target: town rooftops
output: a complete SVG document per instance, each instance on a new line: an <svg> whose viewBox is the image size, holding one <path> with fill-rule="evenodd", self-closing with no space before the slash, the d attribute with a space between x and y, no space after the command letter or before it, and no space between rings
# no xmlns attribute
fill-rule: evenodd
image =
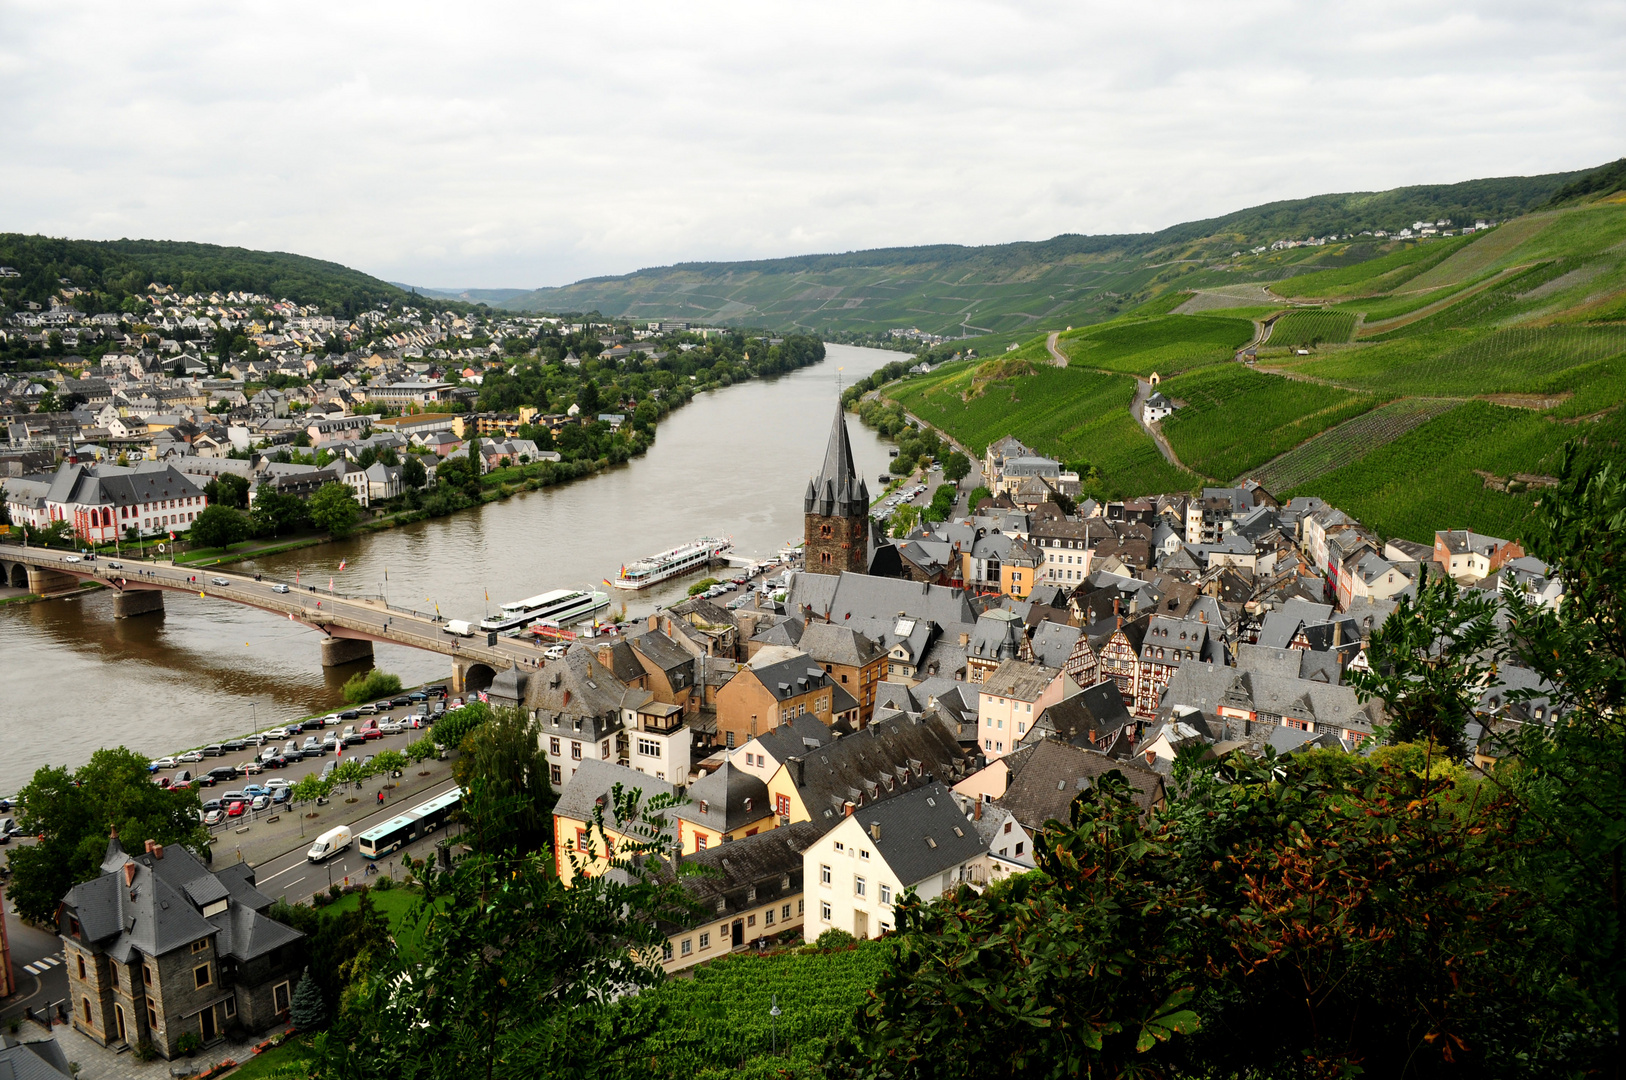
<svg viewBox="0 0 1626 1080"><path fill-rule="evenodd" d="M790 757L782 763L812 820L826 830L838 824L850 806L856 810L935 780L957 781L965 772L970 759L961 748L954 733L930 713L919 717L901 713L877 713L870 725L821 747Z"/></svg>
<svg viewBox="0 0 1626 1080"><path fill-rule="evenodd" d="M998 804L1011 812L1018 822L1031 831L1043 829L1046 822L1053 819L1065 823L1070 820L1070 806L1075 799L1105 775L1116 769L1131 783L1135 804L1145 813L1164 798L1163 779L1151 770L1053 739L1046 739L1033 746L1031 755L1015 774Z"/></svg>
<svg viewBox="0 0 1626 1080"><path fill-rule="evenodd" d="M561 791L553 815L580 821L592 820L596 808L602 806L606 828L617 828L613 795L615 787L619 784L624 796L639 792L639 809L641 817L649 801L658 796L676 797L677 789L671 784L627 767L597 759L590 758L582 760ZM664 832L676 836L671 810L666 810Z"/></svg>
<svg viewBox="0 0 1626 1080"><path fill-rule="evenodd" d="M1017 660L1007 660L987 676L979 688L981 694L998 696L1026 702L1036 701L1054 681L1060 673L1058 669L1041 666Z"/></svg>
<svg viewBox="0 0 1626 1080"><path fill-rule="evenodd" d="M728 832L770 816L770 802L766 785L760 778L734 767L726 756L723 765L694 782L687 791L687 802L675 811L677 817L719 832Z"/></svg>
<svg viewBox="0 0 1626 1080"><path fill-rule="evenodd" d="M854 815L899 882L907 888L977 857L988 849L978 832L959 809L950 790L938 782L867 807Z"/></svg>

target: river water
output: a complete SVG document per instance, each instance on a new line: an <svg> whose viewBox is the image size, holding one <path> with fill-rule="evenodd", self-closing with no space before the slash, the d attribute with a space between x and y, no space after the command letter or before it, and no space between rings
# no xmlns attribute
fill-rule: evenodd
<svg viewBox="0 0 1626 1080"><path fill-rule="evenodd" d="M583 480L514 497L448 517L239 564L350 592L386 595L392 604L474 620L498 604L562 587L602 586L623 564L702 535L732 536L736 553L767 556L802 534L802 498L808 478L819 469L834 414L838 376L848 383L899 357L899 353L829 344L824 362L794 373L704 393L663 421L654 446L641 458ZM166 593L164 614L115 621L111 594L103 591L63 600L0 608L0 793L12 794L41 764L79 766L96 748L123 744L153 757L337 706L342 683L359 668L320 668L318 632L258 610L211 599ZM374 663L410 685L445 678L450 670L441 655L378 644ZM681 598L698 574L640 592L606 591L634 617ZM887 445L851 417L848 424L856 461L872 484L888 465Z"/></svg>

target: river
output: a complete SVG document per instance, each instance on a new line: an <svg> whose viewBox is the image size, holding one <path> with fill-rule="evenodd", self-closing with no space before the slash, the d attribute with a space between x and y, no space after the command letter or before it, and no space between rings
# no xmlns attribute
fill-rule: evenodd
<svg viewBox="0 0 1626 1080"><path fill-rule="evenodd" d="M730 535L738 553L767 556L802 534L802 500L807 481L820 467L834 412L838 376L848 383L899 357L896 352L828 344L826 360L798 372L703 393L662 422L654 446L639 459L568 485L524 494L448 517L239 564L353 592L386 595L392 603L474 620L495 605L561 587L599 586L625 563L702 535ZM14 793L42 764L78 766L98 747L124 744L152 757L289 720L339 705L341 685L358 667L321 669L318 632L263 612L222 601L167 593L164 614L115 621L111 593L100 591L68 599L0 608L0 793ZM445 678L450 670L441 655L379 644L374 663L410 685ZM681 598L698 574L634 594L609 589L632 617ZM871 483L888 465L887 444L849 417L854 457Z"/></svg>

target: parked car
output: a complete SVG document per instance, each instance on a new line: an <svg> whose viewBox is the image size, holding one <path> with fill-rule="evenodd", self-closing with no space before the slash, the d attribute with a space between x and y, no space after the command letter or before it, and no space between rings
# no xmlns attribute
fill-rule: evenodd
<svg viewBox="0 0 1626 1080"><path fill-rule="evenodd" d="M243 801L235 801L226 804L226 813L228 817L234 817L241 816L247 808L247 802Z"/></svg>
<svg viewBox="0 0 1626 1080"><path fill-rule="evenodd" d="M163 769L168 769L175 768L178 763L176 758L167 756L158 759L152 763L156 768Z"/></svg>
<svg viewBox="0 0 1626 1080"><path fill-rule="evenodd" d="M201 750L194 750L182 754L178 758L179 761L189 763L201 762L205 759Z"/></svg>
<svg viewBox="0 0 1626 1080"><path fill-rule="evenodd" d="M302 760L304 755L297 747L290 747L283 748L281 756L286 763L293 763Z"/></svg>
<svg viewBox="0 0 1626 1080"><path fill-rule="evenodd" d="M215 809L215 810L203 812L202 819L205 825L210 826L216 825L224 821L226 816L224 809Z"/></svg>
<svg viewBox="0 0 1626 1080"><path fill-rule="evenodd" d="M250 798L256 797L267 793L267 788L261 785L255 784L248 784L243 789L243 794Z"/></svg>
<svg viewBox="0 0 1626 1080"><path fill-rule="evenodd" d="M267 737L262 733L256 733L245 737L243 741L245 744L253 746L263 746L267 741Z"/></svg>
<svg viewBox="0 0 1626 1080"><path fill-rule="evenodd" d="M303 757L317 757L324 756L328 751L328 745L326 741L302 748Z"/></svg>
<svg viewBox="0 0 1626 1080"><path fill-rule="evenodd" d="M250 760L237 766L239 772L245 775L257 775L263 773L264 769L264 765L258 760Z"/></svg>
<svg viewBox="0 0 1626 1080"><path fill-rule="evenodd" d="M396 708L409 706L412 703L410 698L404 695L393 698L389 703L389 708Z"/></svg>
<svg viewBox="0 0 1626 1080"><path fill-rule="evenodd" d="M161 789L167 790L172 787L172 779L167 776L154 777L153 783Z"/></svg>
<svg viewBox="0 0 1626 1080"><path fill-rule="evenodd" d="M218 782L214 776L208 773L202 773L193 780L193 786L200 787L214 787Z"/></svg>
<svg viewBox="0 0 1626 1080"><path fill-rule="evenodd" d="M278 751L272 750L269 757L262 759L262 763L266 768L273 769L280 769L285 767L288 763L287 759Z"/></svg>
<svg viewBox="0 0 1626 1080"><path fill-rule="evenodd" d="M360 715L359 710L351 709L339 713L335 722L358 719Z"/></svg>
<svg viewBox="0 0 1626 1080"><path fill-rule="evenodd" d="M272 801L269 795L262 794L254 797L249 807L255 811L261 811L267 809L272 805Z"/></svg>
<svg viewBox="0 0 1626 1080"><path fill-rule="evenodd" d="M281 594L286 594L290 592L290 588L285 584L278 583L272 586L272 591Z"/></svg>
<svg viewBox="0 0 1626 1080"><path fill-rule="evenodd" d="M228 753L233 753L244 750L247 744L245 740L241 739L232 739L224 741L221 745L223 750Z"/></svg>
<svg viewBox="0 0 1626 1080"><path fill-rule="evenodd" d="M210 584L214 586L230 586L230 580L218 576L210 579Z"/></svg>
<svg viewBox="0 0 1626 1080"><path fill-rule="evenodd" d="M396 720L387 720L379 724L378 729L383 735L394 735L400 733L406 729L405 725Z"/></svg>
<svg viewBox="0 0 1626 1080"><path fill-rule="evenodd" d="M193 774L191 771L182 769L170 778L173 786L183 786L191 782L193 778Z"/></svg>
<svg viewBox="0 0 1626 1080"><path fill-rule="evenodd" d="M224 752L223 747L219 744L211 744L203 748L202 752L205 757L216 756L222 756Z"/></svg>
<svg viewBox="0 0 1626 1080"><path fill-rule="evenodd" d="M223 766L209 770L209 775L222 782L235 780L238 774L235 766Z"/></svg>
<svg viewBox="0 0 1626 1080"><path fill-rule="evenodd" d="M380 711L380 703L368 703L358 707L355 711L359 714L366 715L373 715ZM388 707L386 702L383 707Z"/></svg>
<svg viewBox="0 0 1626 1080"><path fill-rule="evenodd" d="M0 819L0 835L4 835L8 837L16 835L22 835L23 830L17 823L14 817L8 816Z"/></svg>
<svg viewBox="0 0 1626 1080"><path fill-rule="evenodd" d="M407 699L409 703L417 703L427 700L428 696L424 691L415 691L407 695Z"/></svg>
<svg viewBox="0 0 1626 1080"><path fill-rule="evenodd" d="M271 804L274 805L287 802L291 796L291 788L287 787L279 787L271 791L268 797Z"/></svg>
<svg viewBox="0 0 1626 1080"><path fill-rule="evenodd" d="M337 768L338 762L335 760L326 763L319 777L322 781L329 779Z"/></svg>

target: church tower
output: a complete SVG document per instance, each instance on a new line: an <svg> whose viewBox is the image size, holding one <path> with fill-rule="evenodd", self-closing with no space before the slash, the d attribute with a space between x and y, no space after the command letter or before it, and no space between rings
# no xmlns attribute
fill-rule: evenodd
<svg viewBox="0 0 1626 1080"><path fill-rule="evenodd" d="M839 402L821 472L808 485L804 500L805 532L805 568L808 573L838 574L843 572L866 573L868 569L869 509L870 499L866 484L856 473L843 410Z"/></svg>

